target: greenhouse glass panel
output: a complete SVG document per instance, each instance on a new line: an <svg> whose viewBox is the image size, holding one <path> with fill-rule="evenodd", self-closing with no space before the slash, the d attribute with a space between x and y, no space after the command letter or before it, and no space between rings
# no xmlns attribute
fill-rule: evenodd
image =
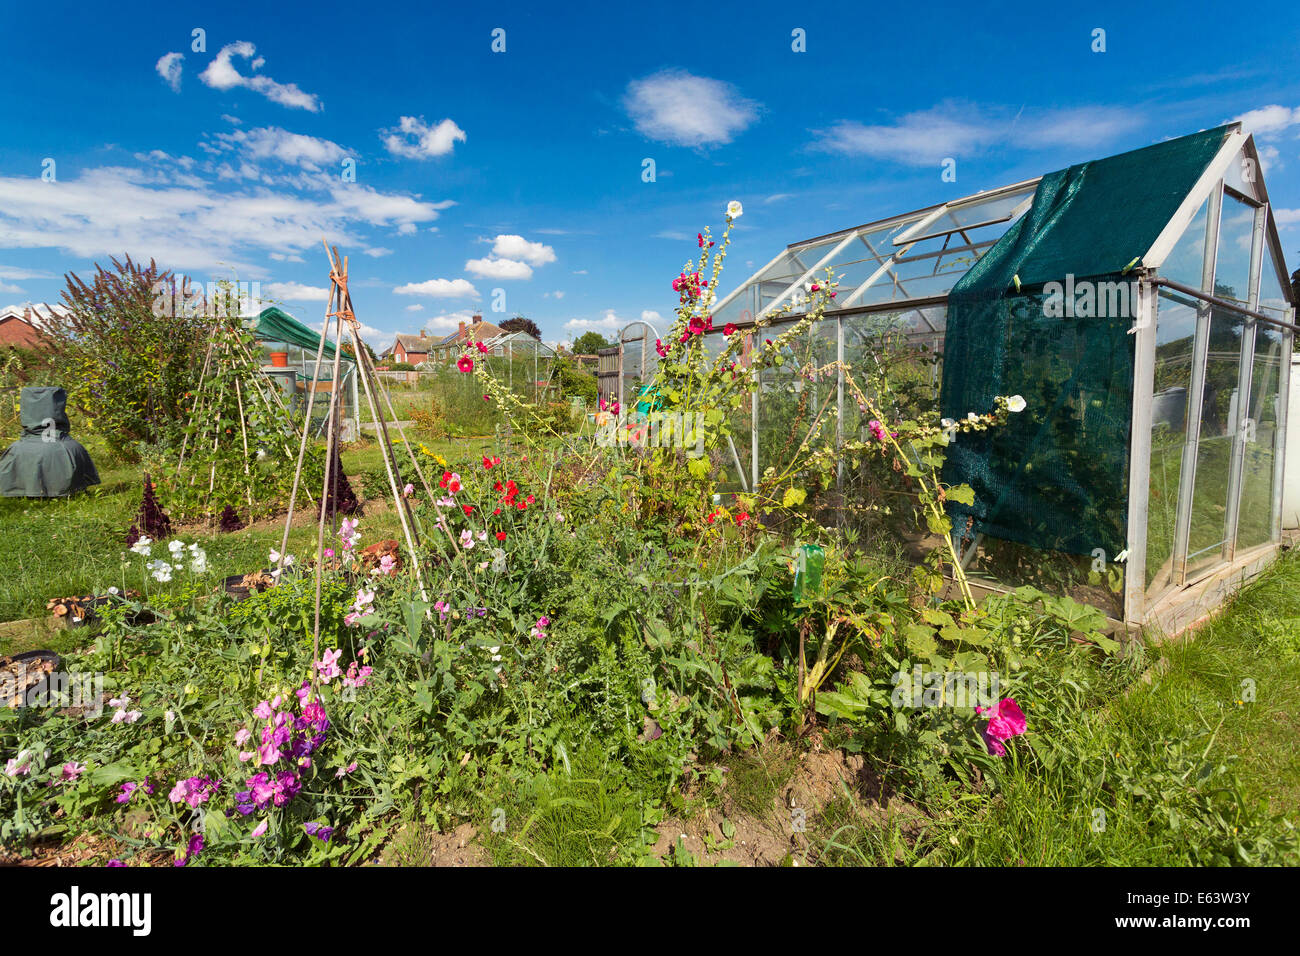
<svg viewBox="0 0 1300 956"><path fill-rule="evenodd" d="M977 230L982 239L997 239L1019 217L1012 214L1034 193L1034 186L1028 186L1023 190L999 195L985 200L965 201L949 205L938 219L920 229L915 235L894 242L901 244L921 238L957 231L965 232L964 240L969 240Z"/></svg>
<svg viewBox="0 0 1300 956"><path fill-rule="evenodd" d="M1197 306L1184 297L1161 290L1158 304L1154 392L1152 400L1152 430L1149 481L1146 581L1149 593L1154 595L1174 582L1172 559L1174 548L1182 467L1185 445L1197 316ZM1191 225L1184 241L1190 238L1191 231L1199 227L1202 238L1205 226L1203 216Z"/></svg>
<svg viewBox="0 0 1300 956"><path fill-rule="evenodd" d="M1259 311L1285 321L1290 307L1283 290L1272 255L1265 255L1261 276L1258 306Z"/></svg>
<svg viewBox="0 0 1300 956"><path fill-rule="evenodd" d="M1224 560L1233 444L1236 437L1233 423L1238 417L1238 385L1245 320L1237 313L1215 308L1210 315L1208 350L1202 399L1201 420L1194 425L1199 429L1188 547L1187 574L1198 573Z"/></svg>
<svg viewBox="0 0 1300 956"><path fill-rule="evenodd" d="M1249 405L1243 438L1243 467L1242 490L1237 533L1237 549L1241 550L1274 541L1272 510L1278 431L1278 414L1284 334L1282 330L1262 323L1256 323Z"/></svg>
<svg viewBox="0 0 1300 956"><path fill-rule="evenodd" d="M1215 294L1222 298L1231 299L1244 304L1250 300L1250 273L1252 242L1254 232L1255 208L1225 193L1223 199L1215 276Z"/></svg>

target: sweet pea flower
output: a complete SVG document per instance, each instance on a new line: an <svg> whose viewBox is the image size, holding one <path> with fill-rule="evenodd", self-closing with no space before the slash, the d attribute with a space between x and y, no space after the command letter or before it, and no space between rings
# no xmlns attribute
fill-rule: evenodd
<svg viewBox="0 0 1300 956"><path fill-rule="evenodd" d="M35 754L28 750L22 750L16 757L8 760L5 769L5 774L10 777L30 774L31 764Z"/></svg>
<svg viewBox="0 0 1300 956"><path fill-rule="evenodd" d="M325 650L322 660L315 663L317 669L322 682L328 684L335 677L341 676L342 672L337 663L342 653L341 649ZM373 599L373 592L368 592L371 599ZM360 594L357 601L360 603Z"/></svg>
<svg viewBox="0 0 1300 956"><path fill-rule="evenodd" d="M1000 701L992 707L975 707L977 714L988 717L989 722L982 732L990 753L997 756L1004 756L1006 752L1003 742L1026 732L1027 722L1023 713L1014 699L1008 698Z"/></svg>
<svg viewBox="0 0 1300 956"><path fill-rule="evenodd" d="M403 487L402 494L404 498L410 498L414 492L414 487L413 483L408 483Z"/></svg>

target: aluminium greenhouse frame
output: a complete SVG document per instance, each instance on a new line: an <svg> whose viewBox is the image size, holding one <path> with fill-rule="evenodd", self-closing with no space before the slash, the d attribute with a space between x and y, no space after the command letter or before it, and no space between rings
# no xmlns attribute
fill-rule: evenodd
<svg viewBox="0 0 1300 956"><path fill-rule="evenodd" d="M1216 607L1231 588L1272 560L1280 544L1286 434L1286 398L1291 387L1289 359L1293 346L1295 303L1253 139L1233 123L1217 151L1144 254L1134 259L1133 370L1127 474L1127 553L1112 558L1123 563L1122 620L1174 633ZM944 348L949 291L1032 205L1040 180L1036 178L789 245L717 304L712 312L716 330L731 322L743 333L785 306L780 323L797 321L805 286L831 268L839 280L839 297L808 336L822 336L843 363L848 330L867 337L879 319L902 322L907 341ZM1179 308L1194 308L1196 317L1184 411L1173 550L1162 587L1147 587L1154 391L1159 337ZM1267 541L1240 542L1245 463L1256 423L1242 413L1261 381L1267 389L1254 403L1274 409ZM1212 542L1199 558L1188 545L1197 493L1198 456L1208 441L1230 449L1222 542ZM1229 321L1241 335L1235 386L1221 434L1205 439L1201 423L1207 361L1215 361L1224 373L1223 358L1209 349L1210 333ZM1217 294L1215 259L1221 242L1220 210L1229 198L1238 212L1251 215L1248 292L1231 300ZM1186 282L1164 272L1168 260L1199 213L1207 221L1198 281ZM758 387L750 404L750 458L741 485L756 486L765 464L758 431L765 388ZM620 337L619 386L627 377L624 355L644 369L650 330L628 328ZM835 383L836 441L845 440L845 387L842 373ZM1258 383L1255 343L1259 327L1276 330ZM1268 273L1282 297L1261 303L1261 277Z"/></svg>

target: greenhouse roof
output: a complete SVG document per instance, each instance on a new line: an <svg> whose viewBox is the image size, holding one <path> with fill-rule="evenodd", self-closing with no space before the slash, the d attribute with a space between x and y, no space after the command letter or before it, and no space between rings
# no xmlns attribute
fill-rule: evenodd
<svg viewBox="0 0 1300 956"><path fill-rule="evenodd" d="M714 308L715 325L744 324L783 310L797 315L808 284L824 277L829 267L840 283L829 313L888 309L896 302L903 312L944 301L955 285L1032 206L1042 176L789 245ZM1253 140L1233 124L1073 167L1079 172L1058 219L1034 234L1050 236L1051 248L1034 249L1035 275L1022 281L1064 278L1065 271L1081 276L1136 266L1158 269L1185 227L1219 182L1257 206L1268 204ZM1268 242L1280 274L1287 275L1271 210L1266 225Z"/></svg>
<svg viewBox="0 0 1300 956"><path fill-rule="evenodd" d="M282 342L302 349L311 350L319 348L321 337L320 332L315 332L286 312L273 306L265 309L254 320L249 323L249 327L261 341ZM327 339L324 350L324 356L331 359L334 354L334 344Z"/></svg>

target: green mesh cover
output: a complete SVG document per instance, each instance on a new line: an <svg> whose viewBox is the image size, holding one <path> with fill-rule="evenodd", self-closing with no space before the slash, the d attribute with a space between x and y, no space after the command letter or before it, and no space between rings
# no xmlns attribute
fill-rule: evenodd
<svg viewBox="0 0 1300 956"><path fill-rule="evenodd" d="M1043 549L1084 555L1099 547L1112 557L1127 546L1127 489L1133 384L1132 302L1118 310L1124 291L1101 283L1123 283L1131 295L1134 270L1217 152L1231 129L1224 127L1048 174L1039 183L1031 207L957 284L949 295L941 401L943 416L955 419L992 410L995 396L1021 394L1028 406L1004 427L988 433L961 435L949 449L943 479L950 484L966 483L975 490L974 506L951 505L957 532L981 533ZM1077 290L1114 290L1115 295L1096 296L1089 316L1081 299L1074 317L1049 316L1043 287L1050 282L1065 285L1070 274Z"/></svg>
<svg viewBox="0 0 1300 956"><path fill-rule="evenodd" d="M320 346L320 333L313 331L290 315L275 307L267 307L250 325L251 330L255 332L259 340L266 342L281 342L301 348L314 354ZM332 358L334 354L334 344L327 340L323 354L325 358Z"/></svg>

